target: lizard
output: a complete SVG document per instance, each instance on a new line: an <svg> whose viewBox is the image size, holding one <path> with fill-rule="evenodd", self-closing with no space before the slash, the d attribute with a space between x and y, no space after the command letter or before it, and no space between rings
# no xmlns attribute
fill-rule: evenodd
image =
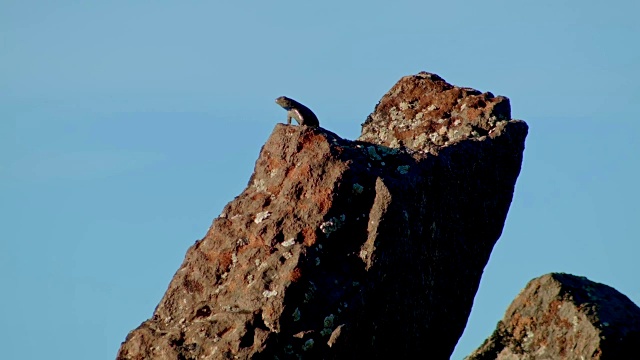
<svg viewBox="0 0 640 360"><path fill-rule="evenodd" d="M302 104L296 101L285 96L280 96L274 101L279 105L287 111L287 124L291 124L291 118L295 119L300 125L305 125L311 127L318 127L319 123L318 119L314 113L309 108Z"/></svg>

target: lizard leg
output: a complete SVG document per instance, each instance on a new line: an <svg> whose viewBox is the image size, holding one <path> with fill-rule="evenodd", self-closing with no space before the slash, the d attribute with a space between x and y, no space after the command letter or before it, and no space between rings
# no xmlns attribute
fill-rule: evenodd
<svg viewBox="0 0 640 360"><path fill-rule="evenodd" d="M292 117L291 116L287 116L287 124L289 124L290 126L291 122Z"/></svg>
<svg viewBox="0 0 640 360"><path fill-rule="evenodd" d="M301 113L298 109L294 109L292 110L294 117L298 123L298 124L303 125L304 123L304 118Z"/></svg>

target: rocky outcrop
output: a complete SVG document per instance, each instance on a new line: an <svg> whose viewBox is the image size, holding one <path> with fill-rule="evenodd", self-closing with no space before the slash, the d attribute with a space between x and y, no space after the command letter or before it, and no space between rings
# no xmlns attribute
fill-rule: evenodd
<svg viewBox="0 0 640 360"><path fill-rule="evenodd" d="M493 333L467 360L480 360L581 359L637 359L640 353L640 309L627 297L609 286L591 281L583 277L559 273L552 273L532 280L513 302Z"/></svg>
<svg viewBox="0 0 640 360"><path fill-rule="evenodd" d="M129 333L118 354L118 359L301 359L406 358L417 355L434 359L448 359L464 328L486 261L502 230L520 169L527 127L524 122L510 119L509 99L450 85L434 74L423 73L403 78L385 95L364 124L360 140L347 141L322 128L277 125L261 151L247 188L225 207L204 238L191 247L151 318Z"/></svg>
<svg viewBox="0 0 640 360"><path fill-rule="evenodd" d="M437 154L440 148L469 139L484 140L488 134L492 139L510 122L510 103L507 97L495 96L491 92L482 93L472 88L462 88L450 85L437 75L428 73L421 73L417 75L405 77L396 84L381 100L363 125L362 136L358 139L394 148L398 147Z"/></svg>

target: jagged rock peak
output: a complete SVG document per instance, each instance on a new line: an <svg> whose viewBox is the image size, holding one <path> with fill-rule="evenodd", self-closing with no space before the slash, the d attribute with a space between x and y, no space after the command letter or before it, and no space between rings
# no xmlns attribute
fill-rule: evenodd
<svg viewBox="0 0 640 360"><path fill-rule="evenodd" d="M480 124L486 112L463 112L455 141L438 149L438 156L424 155L412 149L388 147L386 134L371 125L364 133L366 141L348 141L324 129L278 124L262 149L246 189L226 206L204 237L191 247L151 318L129 333L118 354L118 360L149 359L364 359L411 358L417 353L433 359L448 359L465 326L484 266L494 245L501 233L522 161L527 126L523 121L505 120L498 130L476 137L477 129L467 124ZM416 113L412 120L406 113L402 120L426 131L435 118ZM395 92L396 101L406 95L423 105L418 85L410 93ZM423 97L436 99L434 91L424 87ZM384 121L383 113L373 113L371 118ZM451 89L438 81L444 93Z"/></svg>
<svg viewBox="0 0 640 360"><path fill-rule="evenodd" d="M591 281L584 277L561 273L551 273L532 280L511 304L493 334L472 354L465 359L470 360L581 359L636 359L640 353L640 308L626 296L609 286Z"/></svg>
<svg viewBox="0 0 640 360"><path fill-rule="evenodd" d="M404 77L385 94L362 126L362 134L360 140L373 142L393 148L401 147L418 152L436 152L442 147L467 139L482 139L487 136L496 136L511 119L511 111L509 99L503 96L495 96L489 92L482 93L476 89L453 86L434 73L421 72L417 74Z"/></svg>

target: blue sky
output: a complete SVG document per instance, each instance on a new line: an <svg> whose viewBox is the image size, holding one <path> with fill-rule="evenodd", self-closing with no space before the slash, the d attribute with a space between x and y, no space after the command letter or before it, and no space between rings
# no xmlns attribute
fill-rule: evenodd
<svg viewBox="0 0 640 360"><path fill-rule="evenodd" d="M634 1L444 2L404 1L320 2L282 1L206 2L184 1L131 2L1 1L0 8L0 274L6 292L0 298L0 336L6 358L35 359L113 359L126 334L151 315L189 246L204 235L214 217L246 186L260 149L276 123L285 120L285 114L273 101L280 94L294 97L314 109L324 127L352 140L379 99L400 77L424 70L437 73L451 83L510 97L514 116L531 125L521 173L504 232L487 265L468 325L452 359L460 359L478 346L491 333L507 306L531 278L553 271L564 271L609 284L639 303L640 145L640 90L639 3Z"/></svg>

